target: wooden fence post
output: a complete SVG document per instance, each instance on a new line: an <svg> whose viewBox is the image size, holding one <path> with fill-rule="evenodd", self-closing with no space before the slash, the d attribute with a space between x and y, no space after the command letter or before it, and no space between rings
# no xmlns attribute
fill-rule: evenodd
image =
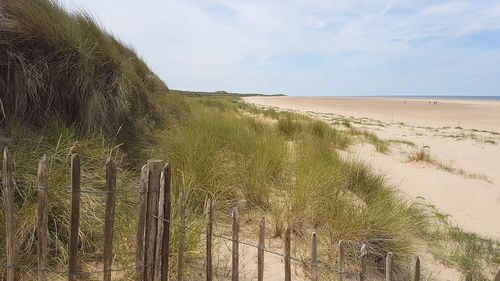
<svg viewBox="0 0 500 281"><path fill-rule="evenodd" d="M265 240L265 218L266 217L262 216L259 225L259 231L258 252L258 281L263 281L264 265L264 260Z"/></svg>
<svg viewBox="0 0 500 281"><path fill-rule="evenodd" d="M162 254L163 248L162 244L163 240L164 222L165 220L164 216L165 206L164 207L165 201L165 175L162 170L160 178L160 185L158 205L158 218L157 231L156 244L155 259L156 263L154 273L154 281L161 281L162 277Z"/></svg>
<svg viewBox="0 0 500 281"><path fill-rule="evenodd" d="M44 155L39 162L38 169L38 214L37 235L38 269L38 281L47 281L47 258L48 236L48 202L47 202L49 182L48 179L48 163L46 155Z"/></svg>
<svg viewBox="0 0 500 281"><path fill-rule="evenodd" d="M312 241L311 260L311 280L313 281L317 281L318 279L317 259L317 236L315 232L313 232L312 237Z"/></svg>
<svg viewBox="0 0 500 281"><path fill-rule="evenodd" d="M145 238L145 260L144 264L145 268L145 280L149 281L153 280L156 263L155 258L155 252L157 228L158 221L157 217L158 213L158 201L160 185L160 176L163 163L161 160L148 160L149 171L149 175L147 197L147 211L146 215Z"/></svg>
<svg viewBox="0 0 500 281"><path fill-rule="evenodd" d="M284 260L285 272L285 281L291 281L291 231L289 226L287 224L284 234L284 244L285 256Z"/></svg>
<svg viewBox="0 0 500 281"><path fill-rule="evenodd" d="M494 281L500 281L500 268L495 276Z"/></svg>
<svg viewBox="0 0 500 281"><path fill-rule="evenodd" d="M71 281L76 280L78 275L78 263L77 259L78 245L79 228L80 216L79 218L80 210L80 166L80 159L78 154L72 154L71 159L71 217L70 230L69 253L69 269L68 280Z"/></svg>
<svg viewBox="0 0 500 281"><path fill-rule="evenodd" d="M149 175L149 167L146 165L144 165L141 170L140 185L140 198L138 210L138 222L137 226L136 249L136 280L139 281L145 279L145 258L144 254L145 248L145 230L147 207L147 198Z"/></svg>
<svg viewBox="0 0 500 281"><path fill-rule="evenodd" d="M413 261L412 270L411 281L419 281L420 279L420 261L418 256L415 256Z"/></svg>
<svg viewBox="0 0 500 281"><path fill-rule="evenodd" d="M14 241L15 237L14 236L14 188L12 176L13 168L11 157L9 151L7 147L5 147L3 153L3 189L4 211L5 221L6 239L6 261L7 281L14 281L15 275L15 270L14 266L15 264Z"/></svg>
<svg viewBox="0 0 500 281"><path fill-rule="evenodd" d="M171 165L167 162L163 168L163 172L164 178L163 176L165 190L164 191L164 216L165 220L164 221L162 243L162 255L163 257L161 262L162 270L162 276L161 281L168 281L169 257L169 240L170 236L171 202Z"/></svg>
<svg viewBox="0 0 500 281"><path fill-rule="evenodd" d="M390 252L387 254L386 261L386 281L393 281L393 256L392 252Z"/></svg>
<svg viewBox="0 0 500 281"><path fill-rule="evenodd" d="M178 263L177 276L177 281L181 281L183 280L184 262L184 257L185 231L185 200L183 192L180 192L179 197L179 222L178 229L179 235L179 239L178 260L177 258Z"/></svg>
<svg viewBox="0 0 500 281"><path fill-rule="evenodd" d="M342 239L338 244L338 281L343 281L344 279L345 262L344 251L344 245Z"/></svg>
<svg viewBox="0 0 500 281"><path fill-rule="evenodd" d="M366 257L367 255L366 244L363 244L361 247L360 264L359 281L364 281L366 277Z"/></svg>
<svg viewBox="0 0 500 281"><path fill-rule="evenodd" d="M206 241L206 280L208 281L212 281L213 277L212 268L212 236L213 226L212 215L213 217L212 210L212 205L210 197L207 202L207 220Z"/></svg>
<svg viewBox="0 0 500 281"><path fill-rule="evenodd" d="M238 211L236 207L232 209L232 277L231 281L238 281L239 279L239 224Z"/></svg>
<svg viewBox="0 0 500 281"><path fill-rule="evenodd" d="M113 232L115 211L116 185L116 166L112 159L108 158L106 162L106 190L107 194L106 199L105 220L104 231L104 242L103 259L104 281L111 281L112 253L113 248L112 244L113 240Z"/></svg>
<svg viewBox="0 0 500 281"><path fill-rule="evenodd" d="M465 279L467 281L472 281L472 274L469 270L469 272L467 272Z"/></svg>

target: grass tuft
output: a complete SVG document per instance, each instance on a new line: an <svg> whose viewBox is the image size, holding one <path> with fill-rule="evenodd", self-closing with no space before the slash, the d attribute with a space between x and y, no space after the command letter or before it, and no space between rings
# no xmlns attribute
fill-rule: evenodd
<svg viewBox="0 0 500 281"><path fill-rule="evenodd" d="M356 128L350 128L350 130L348 131L350 135L357 136L361 136L365 139L370 143L375 146L375 147L378 152L385 153L389 152L389 142L381 139L378 136L371 132L367 130L363 130Z"/></svg>
<svg viewBox="0 0 500 281"><path fill-rule="evenodd" d="M422 147L417 150L414 151L410 154L407 157L409 161L419 161L431 163L434 163L434 159L431 156L427 148L423 147Z"/></svg>

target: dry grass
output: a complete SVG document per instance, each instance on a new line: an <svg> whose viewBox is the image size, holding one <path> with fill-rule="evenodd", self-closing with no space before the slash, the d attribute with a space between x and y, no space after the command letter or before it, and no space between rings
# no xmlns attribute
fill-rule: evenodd
<svg viewBox="0 0 500 281"><path fill-rule="evenodd" d="M427 148L426 147L422 147L414 151L407 156L409 162L410 161L419 161L426 162L434 164L435 160L431 156Z"/></svg>
<svg viewBox="0 0 500 281"><path fill-rule="evenodd" d="M79 131L96 131L103 130L112 136L122 124L132 126L135 118L148 115L153 109L148 99L148 95L167 91L166 87L137 56L133 50L125 46L98 26L89 15L83 12L69 14L52 1L46 0L5 0L0 3L0 73L0 98L2 106L2 125L7 126L27 125L32 126L45 125L49 119L56 117L69 125L75 125Z"/></svg>
<svg viewBox="0 0 500 281"><path fill-rule="evenodd" d="M357 128L351 127L348 131L350 135L357 136L361 136L370 143L375 146L376 150L379 152L383 153L387 153L389 150L389 142L381 139L378 136L371 132L367 130L362 130Z"/></svg>
<svg viewBox="0 0 500 281"><path fill-rule="evenodd" d="M418 149L407 155L408 161L420 161L429 163L444 171L455 174L463 176L467 178L474 179L478 179L491 183L493 182L485 175L480 173L472 173L465 170L454 167L451 163L444 163L440 161L436 158L431 156L429 149L425 147L422 147Z"/></svg>

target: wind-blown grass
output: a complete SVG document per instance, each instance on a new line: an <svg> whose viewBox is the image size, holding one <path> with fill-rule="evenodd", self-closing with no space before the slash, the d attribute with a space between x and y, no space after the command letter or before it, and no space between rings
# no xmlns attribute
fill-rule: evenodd
<svg viewBox="0 0 500 281"><path fill-rule="evenodd" d="M69 14L53 1L45 0L4 0L0 4L0 93L2 120L4 126L22 125L36 126L45 125L46 121L56 117L69 125L75 125L79 131L98 131L102 129L109 134L114 134L122 124L127 124L132 127L134 119L150 114L154 109L148 100L148 95L167 91L166 87L137 56L134 51L107 33L84 12Z"/></svg>
<svg viewBox="0 0 500 281"><path fill-rule="evenodd" d="M254 110L225 99L194 98L190 100L192 114L183 126L179 126L166 135L157 137L170 145L155 151L155 155L163 155L172 162L176 175L174 189L187 191L191 211L201 213L204 201L209 197L216 201L219 210L226 210L235 205L257 207L269 215L276 236L281 235L284 225L288 224L298 236L306 237L315 230L331 249L339 239L350 241L348 255L353 259L362 243L367 243L370 249L370 259L377 268L382 265L378 263L388 251L398 252L400 261L405 261L413 249L414 241L426 230L426 212L417 204L403 200L388 186L383 177L372 172L369 166L358 161L348 161L338 155L337 149L346 149L352 141L349 133L338 131L322 121L295 114L281 113L276 122L266 121L264 111L260 112L262 119Z"/></svg>
<svg viewBox="0 0 500 281"><path fill-rule="evenodd" d="M70 229L70 205L71 195L69 191L70 181L70 160L71 153L79 153L81 157L82 171L82 188L96 193L82 193L80 216L81 220L80 231L80 254L83 259L97 259L102 253L102 244L104 216L105 196L97 193L103 191L105 180L105 162L108 157L114 159L118 166L117 181L117 189L120 195L117 201L115 238L117 252L127 247L126 239L132 239L127 224L131 216L135 218L135 213L132 207L136 205L137 200L135 182L130 171L123 167L122 154L113 144L105 139L104 135L88 135L83 138L77 134L75 129L66 127L62 122L53 121L50 126L44 128L43 133L32 133L24 131L15 133L10 148L15 166L16 245L18 246L18 258L16 264L19 268L30 269L36 262L36 257L33 253L36 248L36 241L34 235L37 225L37 179L36 175L38 161L44 153L48 156L49 164L49 215L48 219L50 240L49 257L49 264L51 268L65 268L68 255L67 246ZM2 261L5 255L3 246L0 251ZM119 255L118 260L123 258Z"/></svg>
<svg viewBox="0 0 500 281"><path fill-rule="evenodd" d="M356 128L351 127L348 131L350 135L358 136L362 136L363 137L370 143L375 146L376 150L379 152L383 153L387 153L389 150L389 142L381 139L378 136L371 132L367 130L363 130Z"/></svg>

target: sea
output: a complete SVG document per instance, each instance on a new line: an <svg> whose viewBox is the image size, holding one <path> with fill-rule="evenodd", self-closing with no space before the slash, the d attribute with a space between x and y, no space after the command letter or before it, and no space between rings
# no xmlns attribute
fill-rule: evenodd
<svg viewBox="0 0 500 281"><path fill-rule="evenodd" d="M433 100L431 99L458 100L473 100L494 101L500 101L500 96L451 96L447 95L441 96L435 95L431 96L421 95L413 95L403 96L392 95L388 96L351 96L349 97L364 98L387 98L408 99L426 99Z"/></svg>

